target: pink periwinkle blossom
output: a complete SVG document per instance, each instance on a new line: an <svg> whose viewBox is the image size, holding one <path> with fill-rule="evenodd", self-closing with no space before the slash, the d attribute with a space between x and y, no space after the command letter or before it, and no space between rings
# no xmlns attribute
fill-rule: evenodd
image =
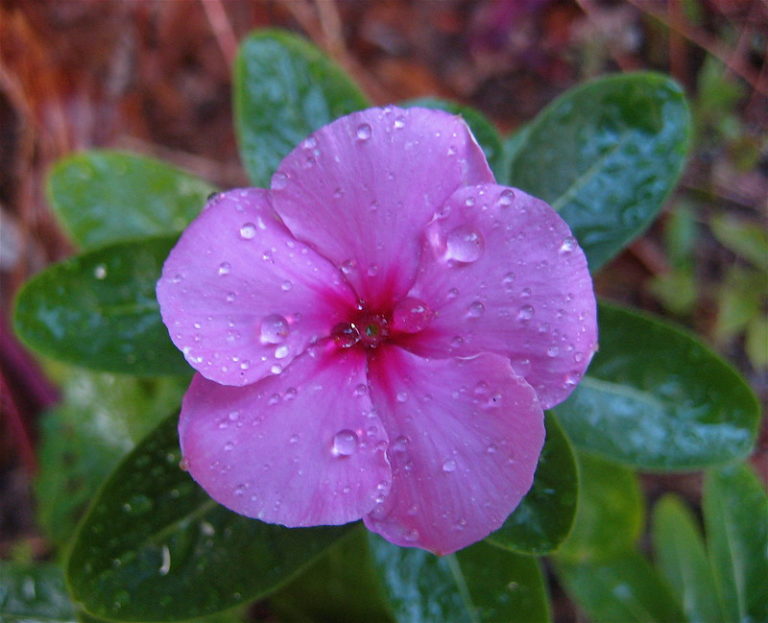
<svg viewBox="0 0 768 623"><path fill-rule="evenodd" d="M462 119L439 110L372 108L336 120L308 137L282 161L268 189L242 189L216 194L182 236L166 261L157 290L162 316L174 342L197 372L183 401L179 425L181 449L191 476L218 502L242 515L291 527L340 524L362 519L367 527L393 543L448 554L479 540L500 527L530 488L544 439L543 411L564 400L580 380L597 346L595 300L585 257L566 224L548 204L517 189L497 185L482 151Z"/></svg>

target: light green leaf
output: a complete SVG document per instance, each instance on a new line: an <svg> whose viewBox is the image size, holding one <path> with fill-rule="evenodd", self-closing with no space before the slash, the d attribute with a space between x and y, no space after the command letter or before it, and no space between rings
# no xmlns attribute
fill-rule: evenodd
<svg viewBox="0 0 768 623"><path fill-rule="evenodd" d="M4 623L35 623L39 622L62 623L72 623L76 621L73 607L68 598L63 576L58 566L48 563L28 564L0 561L0 620Z"/></svg>
<svg viewBox="0 0 768 623"><path fill-rule="evenodd" d="M710 471L705 479L703 505L710 560L725 612L726 621L737 623L768 621L768 525L768 495L756 475L747 465L737 464Z"/></svg>
<svg viewBox="0 0 768 623"><path fill-rule="evenodd" d="M92 150L73 155L58 161L49 174L47 189L52 208L70 236L81 248L88 249L127 239L180 232L199 212L215 188L197 177L177 169L161 161L134 154L102 150Z"/></svg>
<svg viewBox="0 0 768 623"><path fill-rule="evenodd" d="M700 531L692 514L678 497L667 493L657 504L654 510L652 535L658 567L682 602L683 609L690 623L722 623L723 617L712 574Z"/></svg>
<svg viewBox="0 0 768 623"><path fill-rule="evenodd" d="M599 310L600 349L592 362L587 375L568 400L554 409L558 418L575 447L618 462L645 469L691 469L722 463L748 454L754 442L759 418L759 408L755 397L745 382L732 367L690 334L649 316L602 303Z"/></svg>
<svg viewBox="0 0 768 623"><path fill-rule="evenodd" d="M309 134L339 117L368 107L368 102L347 74L322 52L304 39L284 31L270 29L256 32L242 42L235 65L234 94L236 125L242 159L253 183L260 187L268 187L271 177L281 160Z"/></svg>

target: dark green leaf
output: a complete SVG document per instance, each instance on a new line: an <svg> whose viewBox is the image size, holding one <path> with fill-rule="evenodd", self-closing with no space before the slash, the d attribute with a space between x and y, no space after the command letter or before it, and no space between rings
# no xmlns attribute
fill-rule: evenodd
<svg viewBox="0 0 768 623"><path fill-rule="evenodd" d="M721 463L746 455L753 445L759 417L758 404L749 387L733 368L690 334L654 318L602 303L599 311L600 347L585 378L569 399L554 409L561 423L576 447L622 463L646 469L690 469Z"/></svg>
<svg viewBox="0 0 768 623"><path fill-rule="evenodd" d="M569 443L556 419L548 412L546 418L547 437L539 462L532 488L501 528L488 537L488 541L495 545L523 553L542 554L556 549L570 531L576 509L578 482L575 460Z"/></svg>
<svg viewBox="0 0 768 623"><path fill-rule="evenodd" d="M738 464L711 471L705 480L703 505L711 564L720 593L727 620L737 622L757 622L768 621L768 529L768 496L754 472L746 465Z"/></svg>
<svg viewBox="0 0 768 623"><path fill-rule="evenodd" d="M668 494L659 501L654 510L652 534L658 567L676 594L680 596L684 611L690 623L722 623L723 617L711 570L700 531L692 514L678 497Z"/></svg>
<svg viewBox="0 0 768 623"><path fill-rule="evenodd" d="M679 86L667 77L651 73L634 73L603 78L567 92L548 107L527 127L522 143L518 144L510 163L509 183L551 203L569 224L587 255L591 269L597 270L650 224L680 175L688 147L690 128L690 117L683 93Z"/></svg>
<svg viewBox="0 0 768 623"><path fill-rule="evenodd" d="M348 527L299 529L289 529L252 520L233 513L213 502L179 466L180 458L176 429L176 418L169 418L131 453L110 477L81 525L68 562L68 581L74 597L89 614L109 619L166 621L186 619L215 613L268 594L280 587L347 531Z"/></svg>
<svg viewBox="0 0 768 623"><path fill-rule="evenodd" d="M181 354L170 341L167 330L162 322L155 296L155 285L160 275L162 265L175 241L175 237L164 237L116 244L89 252L49 267L26 284L17 298L14 319L16 333L32 348L53 358L94 369L142 375L185 374L190 370Z"/></svg>
<svg viewBox="0 0 768 623"><path fill-rule="evenodd" d="M526 623L547 622L550 617L547 597L538 563L535 558L511 553L481 542L448 556L439 557L420 549L397 547L372 534L370 542L374 563L377 567L395 619L400 623L409 623L417 621L439 621L443 623L476 623L520 620L520 614L524 613Z"/></svg>
<svg viewBox="0 0 768 623"><path fill-rule="evenodd" d="M566 562L602 561L614 558L632 549L643 529L644 501L637 476L632 470L583 453L578 453L579 482L578 507L572 532L556 554L557 558Z"/></svg>
<svg viewBox="0 0 768 623"><path fill-rule="evenodd" d="M668 587L655 572L645 558L635 551L630 550L606 562L586 562L575 564L560 562L557 566L558 572L569 594L587 614L593 623L684 623L686 619L678 604L671 594Z"/></svg>
<svg viewBox="0 0 768 623"><path fill-rule="evenodd" d="M74 611L67 594L62 573L58 566L51 564L25 564L0 561L0 620L4 623L33 623L46 620L52 623L74 623L76 619Z"/></svg>
<svg viewBox="0 0 768 623"><path fill-rule="evenodd" d="M366 529L360 526L333 546L296 579L269 600L280 620L295 623L302 621L317 623L358 623L363 622L390 623L394 621L390 614L371 557Z"/></svg>
<svg viewBox="0 0 768 623"><path fill-rule="evenodd" d="M126 239L180 232L199 213L207 197L215 188L196 177L157 160L129 153L94 150L74 155L58 161L50 173L48 180L48 194L54 211L71 237L81 248L88 249Z"/></svg>
<svg viewBox="0 0 768 623"><path fill-rule="evenodd" d="M251 179L256 186L268 188L271 177L281 160L309 134L339 117L368 106L368 102L347 74L322 52L304 39L281 30L264 30L248 36L241 45L235 67L235 111L241 156Z"/></svg>
<svg viewBox="0 0 768 623"><path fill-rule="evenodd" d="M500 136L491 122L479 111L471 107L462 105L446 100L430 97L425 97L404 102L400 105L408 107L416 106L420 107L443 110L463 117L483 150L488 161L497 178L501 181L501 175L507 172L502 170L503 164L503 150Z"/></svg>
<svg viewBox="0 0 768 623"><path fill-rule="evenodd" d="M77 522L99 486L124 455L134 447L135 443L159 423L162 418L177 409L186 385L186 379L171 378L153 379L138 379L134 377L91 373L74 367L62 372L63 366L59 366L55 378L64 392L63 404L42 418L38 459L39 469L35 484L38 521L53 541L62 546L72 536Z"/></svg>

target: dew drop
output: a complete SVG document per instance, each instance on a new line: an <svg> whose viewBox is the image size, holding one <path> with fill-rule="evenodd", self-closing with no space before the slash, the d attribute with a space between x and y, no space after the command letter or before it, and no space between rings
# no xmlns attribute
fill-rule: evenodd
<svg viewBox="0 0 768 623"><path fill-rule="evenodd" d="M419 531L415 529L411 529L406 531L404 535L404 540L408 542L414 542L418 540L420 536Z"/></svg>
<svg viewBox="0 0 768 623"><path fill-rule="evenodd" d="M276 364L272 366L271 365L270 371L273 375L277 375L281 374L283 370L282 366Z"/></svg>
<svg viewBox="0 0 768 623"><path fill-rule="evenodd" d="M231 303L236 299L236 294L233 292L228 292L225 298L226 302Z"/></svg>
<svg viewBox="0 0 768 623"><path fill-rule="evenodd" d="M396 129L401 129L405 127L405 120L403 116L400 116L395 119L393 126Z"/></svg>
<svg viewBox="0 0 768 623"><path fill-rule="evenodd" d="M218 275L223 276L229 274L231 270L231 264L228 262L221 262L223 263L219 264L218 271Z"/></svg>
<svg viewBox="0 0 768 623"><path fill-rule="evenodd" d="M515 199L515 195L514 191L510 189L505 189L507 190L502 191L499 197L498 202L499 207L504 208L510 207Z"/></svg>
<svg viewBox="0 0 768 623"><path fill-rule="evenodd" d="M502 279L502 284L505 290L510 291L513 289L515 280L515 274L512 272L507 272Z"/></svg>
<svg viewBox="0 0 768 623"><path fill-rule="evenodd" d="M416 333L423 330L429 323L435 314L432 311L424 301L413 297L406 297L397 304L393 312L392 325L395 330L407 333Z"/></svg>
<svg viewBox="0 0 768 623"><path fill-rule="evenodd" d="M403 391L396 394L396 398L397 402L402 403L406 402L408 400L408 396L407 392Z"/></svg>
<svg viewBox="0 0 768 623"><path fill-rule="evenodd" d="M94 269L94 277L99 280L103 280L107 275L107 268L105 264L97 264Z"/></svg>
<svg viewBox="0 0 768 623"><path fill-rule="evenodd" d="M485 311L485 307L481 301L475 301L467 307L466 317L471 318L478 318L482 316Z"/></svg>
<svg viewBox="0 0 768 623"><path fill-rule="evenodd" d="M286 292L290 291L293 287L293 283L289 280L285 280L281 285L281 290L285 292Z"/></svg>
<svg viewBox="0 0 768 623"><path fill-rule="evenodd" d="M247 222L241 226L239 231L240 237L246 240L250 240L254 238L257 232L257 226L251 222Z"/></svg>
<svg viewBox="0 0 768 623"><path fill-rule="evenodd" d="M289 443L291 444L295 444L299 442L300 438L300 435L298 434L293 434L289 439Z"/></svg>
<svg viewBox="0 0 768 623"><path fill-rule="evenodd" d="M559 248L559 253L562 255L566 255L571 253L575 249L577 245L576 240L572 237L566 237L562 242Z"/></svg>
<svg viewBox="0 0 768 623"><path fill-rule="evenodd" d="M442 464L442 468L443 472L450 473L455 471L457 466L456 461L452 459L448 459Z"/></svg>
<svg viewBox="0 0 768 623"><path fill-rule="evenodd" d="M331 330L331 336L337 345L342 348L350 348L359 342L361 338L358 328L354 324L347 322L336 324L336 326Z"/></svg>
<svg viewBox="0 0 768 623"><path fill-rule="evenodd" d="M356 132L357 139L361 141L366 141L370 138L372 134L372 130L370 124L365 123L358 126Z"/></svg>
<svg viewBox="0 0 768 623"><path fill-rule="evenodd" d="M580 363L584 360L584 356L583 352L579 351L575 351L577 352L574 352L573 357L574 362L579 363Z"/></svg>
<svg viewBox="0 0 768 623"><path fill-rule="evenodd" d="M556 346L550 346L547 350L547 356L552 358L556 357L559 353L559 348Z"/></svg>
<svg viewBox="0 0 768 623"><path fill-rule="evenodd" d="M455 288L452 288L448 290L447 294L447 298L450 300L455 299L459 294L459 290Z"/></svg>
<svg viewBox="0 0 768 623"><path fill-rule="evenodd" d="M287 345L280 345L274 350L274 355L276 359L283 359L289 355L289 349Z"/></svg>
<svg viewBox="0 0 768 623"><path fill-rule="evenodd" d="M263 318L260 329L260 340L262 344L279 344L283 342L288 335L289 331L288 321L282 316L278 314L271 314Z"/></svg>
<svg viewBox="0 0 768 623"><path fill-rule="evenodd" d="M477 261L481 256L484 250L484 240L481 233L473 227L466 225L454 228L448 235L446 241L446 259L452 260L463 263L471 263Z"/></svg>
<svg viewBox="0 0 768 623"><path fill-rule="evenodd" d="M333 439L331 451L334 457L347 457L353 455L357 449L358 441L357 435L353 430L345 429L336 433Z"/></svg>
<svg viewBox="0 0 768 623"><path fill-rule="evenodd" d="M517 315L517 319L522 322L528 321L532 319L535 313L535 308L531 305L523 305L519 310Z"/></svg>
<svg viewBox="0 0 768 623"><path fill-rule="evenodd" d="M280 190L284 189L287 185L288 181L288 177L285 173L277 171L274 175L271 182L271 186L273 190Z"/></svg>

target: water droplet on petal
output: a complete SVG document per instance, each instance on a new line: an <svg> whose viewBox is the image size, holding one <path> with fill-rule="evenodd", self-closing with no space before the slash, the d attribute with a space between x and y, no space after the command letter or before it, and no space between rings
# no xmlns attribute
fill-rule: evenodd
<svg viewBox="0 0 768 623"><path fill-rule="evenodd" d="M277 171L274 175L272 179L271 186L273 190L280 190L284 189L287 185L288 181L288 177L285 173Z"/></svg>
<svg viewBox="0 0 768 623"><path fill-rule="evenodd" d="M289 348L285 345L280 345L275 350L274 355L276 359L282 359L288 356L289 352Z"/></svg>
<svg viewBox="0 0 768 623"><path fill-rule="evenodd" d="M407 401L408 400L408 396L407 392L403 391L396 394L396 398L397 402L403 403Z"/></svg>
<svg viewBox="0 0 768 623"><path fill-rule="evenodd" d="M228 292L225 298L226 302L231 303L236 299L236 294L233 292Z"/></svg>
<svg viewBox="0 0 768 623"><path fill-rule="evenodd" d="M359 342L361 338L358 328L354 324L347 322L336 324L336 326L331 330L331 336L339 347L344 348L350 348Z"/></svg>
<svg viewBox="0 0 768 623"><path fill-rule="evenodd" d="M300 439L300 435L298 434L293 434L289 439L289 443L294 444L298 443L298 442Z"/></svg>
<svg viewBox="0 0 768 623"><path fill-rule="evenodd" d="M556 346L550 346L547 350L547 355L552 358L556 357L559 353L559 348Z"/></svg>
<svg viewBox="0 0 768 623"><path fill-rule="evenodd" d="M515 199L515 195L514 191L510 189L505 189L507 190L502 191L499 197L498 202L499 207L504 208L510 207Z"/></svg>
<svg viewBox="0 0 768 623"><path fill-rule="evenodd" d="M403 116L400 116L395 119L393 126L396 129L400 129L404 128L405 124L405 120Z"/></svg>
<svg viewBox="0 0 768 623"><path fill-rule="evenodd" d="M485 310L485 307L481 301L475 301L470 304L467 310L466 316L469 318L478 318L482 316Z"/></svg>
<svg viewBox="0 0 768 623"><path fill-rule="evenodd" d="M535 313L534 307L530 305L523 305L518 312L517 319L522 322L528 321L532 319Z"/></svg>
<svg viewBox="0 0 768 623"><path fill-rule="evenodd" d="M365 123L358 126L356 132L357 140L364 141L369 140L372 134L372 130L370 124Z"/></svg>
<svg viewBox="0 0 768 623"><path fill-rule="evenodd" d="M456 461L452 459L449 459L444 462L442 466L442 470L447 473L450 473L455 471L457 466Z"/></svg>
<svg viewBox="0 0 768 623"><path fill-rule="evenodd" d="M566 237L562 242L559 248L559 253L562 255L566 255L571 253L575 249L577 245L576 240L572 237Z"/></svg>
<svg viewBox="0 0 768 623"><path fill-rule="evenodd" d="M290 291L293 287L293 283L289 280L285 280L281 285L281 290L285 292L286 292Z"/></svg>
<svg viewBox="0 0 768 623"><path fill-rule="evenodd" d="M289 333L289 325L287 320L282 316L278 314L271 314L263 318L260 329L260 340L262 344L278 344L283 342Z"/></svg>
<svg viewBox="0 0 768 623"><path fill-rule="evenodd" d="M393 312L392 325L395 330L407 333L416 333L424 329L435 315L425 302L414 297L406 297L397 304Z"/></svg>
<svg viewBox="0 0 768 623"><path fill-rule="evenodd" d="M250 240L254 238L257 232L257 227L253 222L248 222L243 224L240 228L239 232L241 237L246 240Z"/></svg>
<svg viewBox="0 0 768 623"><path fill-rule="evenodd" d="M94 269L94 277L99 280L103 280L107 275L107 268L105 264L97 264Z"/></svg>
<svg viewBox="0 0 768 623"><path fill-rule="evenodd" d="M334 456L341 457L347 457L352 455L357 450L358 440L357 434L353 431L348 429L345 429L338 432L333 438L331 451Z"/></svg>
<svg viewBox="0 0 768 623"><path fill-rule="evenodd" d="M507 272L502 279L502 284L506 291L510 291L513 289L516 276L513 272Z"/></svg>
<svg viewBox="0 0 768 623"><path fill-rule="evenodd" d="M219 265L218 270L218 275L223 276L229 274L231 270L231 264L228 262L223 262Z"/></svg>
<svg viewBox="0 0 768 623"><path fill-rule="evenodd" d="M404 540L408 542L414 542L418 540L420 536L418 530L414 529L410 529L404 533Z"/></svg>
<svg viewBox="0 0 768 623"><path fill-rule="evenodd" d="M452 260L463 263L471 263L477 261L481 256L484 250L484 240L481 233L475 228L467 225L454 228L448 235L446 241L446 259Z"/></svg>

